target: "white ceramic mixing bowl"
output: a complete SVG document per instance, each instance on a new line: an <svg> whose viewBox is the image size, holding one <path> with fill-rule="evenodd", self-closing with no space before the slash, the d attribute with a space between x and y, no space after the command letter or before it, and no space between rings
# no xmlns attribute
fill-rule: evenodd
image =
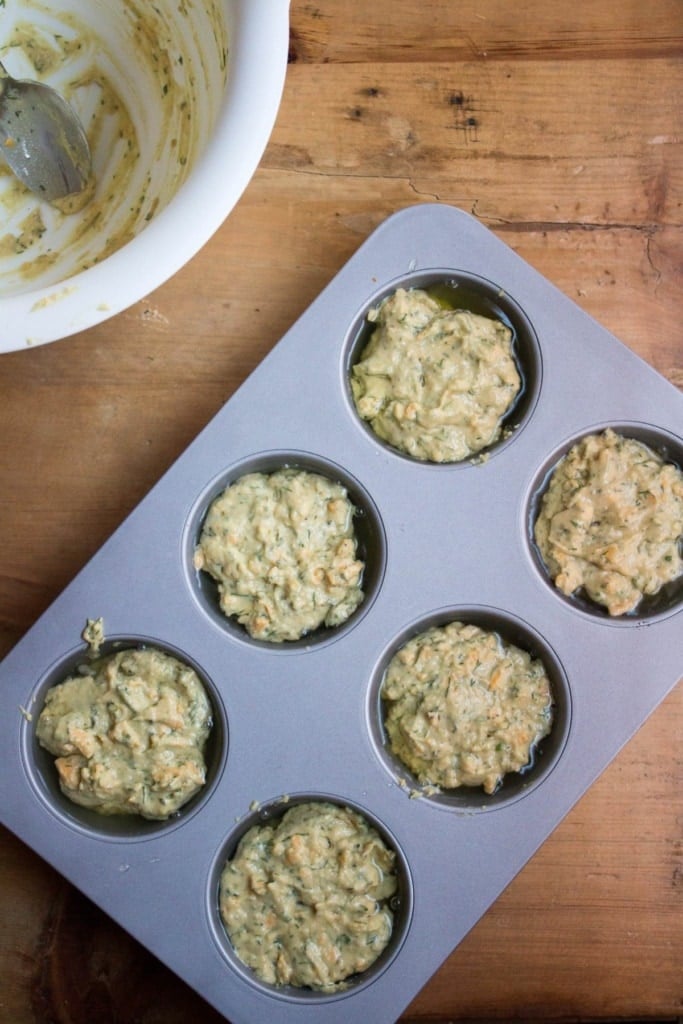
<svg viewBox="0 0 683 1024"><path fill-rule="evenodd" d="M5 0L0 17L0 57L14 76L36 78L56 87L69 99L83 120L92 148L96 185L95 197L80 212L66 216L29 194L0 163L0 353L46 343L79 332L125 309L166 281L206 243L235 205L255 171L271 133L282 94L288 51L289 0L140 0Z"/></svg>

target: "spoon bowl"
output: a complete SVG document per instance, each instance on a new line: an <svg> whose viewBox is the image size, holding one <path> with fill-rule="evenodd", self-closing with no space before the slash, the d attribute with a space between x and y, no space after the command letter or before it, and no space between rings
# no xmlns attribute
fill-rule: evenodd
<svg viewBox="0 0 683 1024"><path fill-rule="evenodd" d="M57 91L36 81L12 78L0 62L0 153L14 174L29 190L48 202L58 205L71 198L74 207L73 197L82 196L87 198L87 187L91 178L91 160L89 147L85 132L75 112Z"/></svg>

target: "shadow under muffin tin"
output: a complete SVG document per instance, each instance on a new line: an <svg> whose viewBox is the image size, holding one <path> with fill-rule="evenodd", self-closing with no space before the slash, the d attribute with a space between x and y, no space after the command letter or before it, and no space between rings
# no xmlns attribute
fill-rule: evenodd
<svg viewBox="0 0 683 1024"><path fill-rule="evenodd" d="M681 592L678 586L631 615L612 620L599 608L556 592L532 542L535 511L551 470L576 439L608 427L645 441L668 460L683 465L683 397L469 215L441 204L412 207L389 218L368 240L0 666L0 742L5 753L0 809L3 822L235 1024L262 1020L321 1024L393 1021L678 679L681 671ZM396 851L399 880L394 936L378 962L345 990L329 995L262 984L235 956L218 915L218 881L223 864L247 828L304 800L330 800L364 814ZM212 702L214 724L205 789L167 823L102 818L68 803L59 792L50 757L37 746L34 726L47 690L85 658L78 640L88 617L103 618L107 649L144 645L158 646L196 668ZM446 288L475 312L499 316L512 327L523 388L508 416L503 438L482 459L438 465L414 461L381 443L355 413L348 376L367 332L366 312L398 287ZM365 600L345 623L289 643L258 642L220 612L213 583L193 567L193 553L208 504L227 484L249 471L269 472L284 465L313 470L345 485L358 511L356 523L365 570ZM554 723L526 772L508 776L495 794L463 789L433 793L421 790L386 748L380 695L383 672L396 650L417 632L455 619L488 628L543 660L553 689Z"/></svg>

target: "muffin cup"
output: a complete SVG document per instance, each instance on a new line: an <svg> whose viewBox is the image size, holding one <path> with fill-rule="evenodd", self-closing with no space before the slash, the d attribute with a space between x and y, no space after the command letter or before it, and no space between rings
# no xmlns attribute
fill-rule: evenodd
<svg viewBox="0 0 683 1024"><path fill-rule="evenodd" d="M571 724L571 693L565 673L553 649L527 623L499 609L483 607L438 609L406 627L384 652L373 673L368 692L368 726L376 754L385 768L411 798L420 797L441 808L467 814L490 811L517 801L538 787L554 768L565 747ZM435 627L441 627L455 621L476 626L485 631L497 635L506 643L512 644L542 662L550 683L553 717L550 732L532 747L529 765L517 772L507 772L493 794L486 794L481 786L463 786L448 789L421 783L400 758L392 751L384 723L387 709L381 692L389 662L410 639Z"/></svg>
<svg viewBox="0 0 683 1024"><path fill-rule="evenodd" d="M355 317L346 337L344 351L344 375L348 400L351 412L372 441L403 459L451 468L468 465L490 457L507 447L532 414L540 390L542 378L542 360L540 348L532 323L517 302L499 284L463 271L435 268L412 273L391 281L376 292ZM360 417L354 402L350 383L354 365L358 362L376 327L368 318L368 312L379 305L399 288L425 290L433 297L456 310L462 309L489 319L500 321L511 330L513 356L521 381L520 391L500 421L500 437L465 459L437 463L415 458L388 443L377 435L370 424Z"/></svg>
<svg viewBox="0 0 683 1024"><path fill-rule="evenodd" d="M178 827L203 807L217 785L227 757L228 731L226 715L216 688L199 666L184 654L168 645L149 638L128 636L108 639L102 644L98 660L125 650L155 649L170 655L191 668L196 672L208 696L212 712L212 726L205 748L206 780L202 788L176 812L163 820L147 819L138 814L103 814L75 803L61 791L54 756L40 744L36 735L36 724L49 689L76 674L93 660L87 650L81 647L68 653L51 667L38 683L25 710L22 732L22 750L25 770L38 797L61 823L94 836L111 840L136 841L161 834Z"/></svg>
<svg viewBox="0 0 683 1024"><path fill-rule="evenodd" d="M345 469L316 454L301 451L283 452L274 451L260 453L232 467L212 482L196 503L186 528L185 549L186 573L191 590L206 615L219 627L235 638L250 644L284 652L298 651L329 642L353 627L357 621L369 611L381 585L386 561L386 541L380 515L370 495ZM348 619L334 627L321 626L296 640L268 641L252 637L235 618L225 615L220 607L218 585L206 571L195 569L193 557L207 512L213 501L230 485L249 473L271 473L284 468L300 470L318 474L344 487L356 511L353 522L357 543L357 557L365 563L362 579L364 598Z"/></svg>
<svg viewBox="0 0 683 1024"><path fill-rule="evenodd" d="M637 441L645 445L666 462L674 465L683 473L683 441L675 436L652 425L631 421L620 421L615 423L606 423L583 429L580 434L564 441L542 464L533 482L527 501L527 541L532 559L541 577L550 587L554 595L574 609L609 624L631 626L638 623L670 615L683 606L683 574L663 585L657 593L643 596L634 610L619 616L610 615L605 607L585 594L582 588L570 595L566 595L556 587L534 537L535 525L540 512L542 500L554 472L571 448L587 436L601 433L610 428L617 434Z"/></svg>
<svg viewBox="0 0 683 1024"><path fill-rule="evenodd" d="M397 841L384 824L362 806L334 795L311 792L284 795L254 807L240 821L226 838L212 864L207 891L207 911L214 940L233 970L262 993L292 1003L307 1005L324 1004L350 996L360 988L372 984L394 960L404 941L410 926L413 898L412 880L408 863ZM373 963L364 971L347 979L346 987L327 993L290 985L274 986L262 981L255 972L244 963L235 951L220 914L219 907L220 876L226 863L232 858L242 837L254 826L278 821L290 809L298 804L323 802L349 808L363 817L378 833L383 841L395 854L395 871L398 885L396 894L388 901L394 916L392 933L387 946Z"/></svg>

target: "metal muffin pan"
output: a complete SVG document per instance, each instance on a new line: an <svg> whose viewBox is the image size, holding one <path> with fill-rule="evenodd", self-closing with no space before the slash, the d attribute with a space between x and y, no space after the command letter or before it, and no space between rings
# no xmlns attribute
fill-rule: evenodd
<svg viewBox="0 0 683 1024"><path fill-rule="evenodd" d="M683 465L683 398L668 382L606 332L468 214L436 203L409 208L391 217L373 234L168 472L0 665L0 741L4 754L0 810L2 821L233 1022L392 1022L679 678L683 664L680 586L639 614L616 620L554 591L532 542L534 507L549 471L575 438L610 425L642 439ZM346 991L329 995L263 985L236 959L218 916L217 887L221 867L247 825L280 812L297 800L322 798L348 804L366 814L398 852L399 882L394 939L379 961ZM85 654L79 639L87 618L103 617L108 647L153 643L191 663L202 676L213 704L215 727L206 789L167 823L105 818L80 810L60 796L50 759L37 745L34 726L47 688L65 676ZM415 462L380 443L356 415L347 381L368 309L397 285L415 286L452 281L474 300L497 309L513 325L525 389L511 413L508 435L482 459L444 466ZM359 528L367 569L367 598L345 625L289 644L258 643L219 613L211 584L193 568L192 553L207 505L226 483L250 469L270 470L284 464L314 469L344 483L361 511ZM385 748L379 693L383 669L398 646L417 631L457 617L484 625L544 658L557 703L555 725L527 772L510 778L491 797L478 790L422 794Z"/></svg>

